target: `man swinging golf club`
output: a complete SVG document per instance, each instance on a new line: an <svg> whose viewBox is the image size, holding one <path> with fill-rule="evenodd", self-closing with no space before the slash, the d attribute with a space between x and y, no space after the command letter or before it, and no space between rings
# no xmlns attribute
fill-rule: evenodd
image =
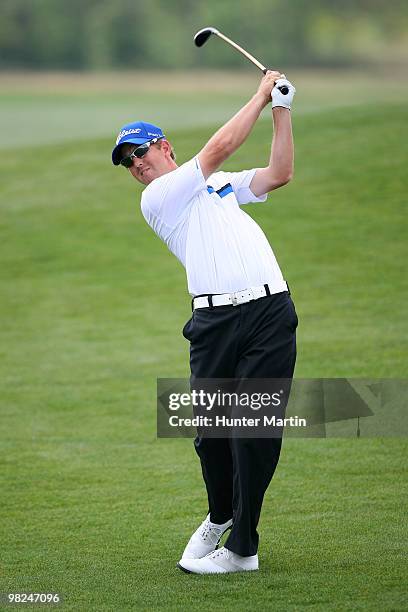
<svg viewBox="0 0 408 612"><path fill-rule="evenodd" d="M183 334L190 342L190 365L192 378L292 378L295 366L297 317L287 286L270 245L260 227L239 206L253 202L265 202L268 193L288 183L293 175L293 146L290 109L296 88L278 71L268 71L248 103L213 135L197 155L182 165L177 165L172 147L160 128L145 122L130 123L121 129L112 153L113 164L125 166L135 179L147 186L142 195L141 210L148 224L185 266L189 291L193 298L193 315L184 327ZM207 491L209 510L207 517L191 537L178 564L187 573L206 574L258 570L258 524L264 495L278 463L282 438L209 438L198 435L195 442ZM274 130L269 160L265 167L237 172L216 171L245 142L261 112L271 100ZM223 533L231 529L223 548L216 549Z"/></svg>

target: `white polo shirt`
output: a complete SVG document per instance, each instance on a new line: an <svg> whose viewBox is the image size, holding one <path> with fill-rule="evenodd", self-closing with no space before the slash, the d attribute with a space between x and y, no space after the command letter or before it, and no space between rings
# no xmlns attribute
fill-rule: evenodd
<svg viewBox="0 0 408 612"><path fill-rule="evenodd" d="M269 283L272 293L285 291L287 287L273 252L264 233L255 221L238 206L253 202L264 202L268 196L256 197L248 187L257 169L238 172L215 172L205 182L197 156L171 172L152 181L142 193L141 210L146 221L182 263L186 270L189 291L191 295L229 293Z"/></svg>

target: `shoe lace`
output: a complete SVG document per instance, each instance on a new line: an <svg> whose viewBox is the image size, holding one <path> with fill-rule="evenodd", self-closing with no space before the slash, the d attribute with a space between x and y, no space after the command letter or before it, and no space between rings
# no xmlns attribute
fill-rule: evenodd
<svg viewBox="0 0 408 612"><path fill-rule="evenodd" d="M205 540L210 539L213 543L217 543L223 533L222 529L210 523L208 517L204 522L199 532L202 539Z"/></svg>
<svg viewBox="0 0 408 612"><path fill-rule="evenodd" d="M208 557L215 558L221 556L227 558L225 559L229 559L230 557L230 551L226 548L222 547L222 548L216 550L209 554Z"/></svg>

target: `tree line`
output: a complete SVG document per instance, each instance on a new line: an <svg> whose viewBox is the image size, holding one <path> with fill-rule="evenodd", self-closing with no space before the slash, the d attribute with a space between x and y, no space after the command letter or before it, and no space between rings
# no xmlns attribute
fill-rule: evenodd
<svg viewBox="0 0 408 612"><path fill-rule="evenodd" d="M214 68L243 67L245 60L217 39L199 50L193 46L192 35L207 24L216 27L245 47L267 64L288 65L348 66L352 64L375 65L380 59L390 63L405 61L408 36L408 2L404 0L278 0L200 0L57 0L0 0L0 69L65 69L70 70L159 68L164 69Z"/></svg>

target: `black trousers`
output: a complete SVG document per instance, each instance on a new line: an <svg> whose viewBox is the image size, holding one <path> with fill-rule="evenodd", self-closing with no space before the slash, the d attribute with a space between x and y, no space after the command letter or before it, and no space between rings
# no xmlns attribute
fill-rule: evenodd
<svg viewBox="0 0 408 612"><path fill-rule="evenodd" d="M298 322L296 312L289 293L282 292L237 306L223 306L212 308L197 309L184 327L183 334L190 342L190 363L192 378L292 378L296 359L296 329ZM233 517L233 527L224 546L243 557L257 554L259 537L257 531L264 494L271 480L279 460L282 440L278 438L211 438L197 436L194 443L201 462L202 471L207 490L210 518L213 523L221 524Z"/></svg>

